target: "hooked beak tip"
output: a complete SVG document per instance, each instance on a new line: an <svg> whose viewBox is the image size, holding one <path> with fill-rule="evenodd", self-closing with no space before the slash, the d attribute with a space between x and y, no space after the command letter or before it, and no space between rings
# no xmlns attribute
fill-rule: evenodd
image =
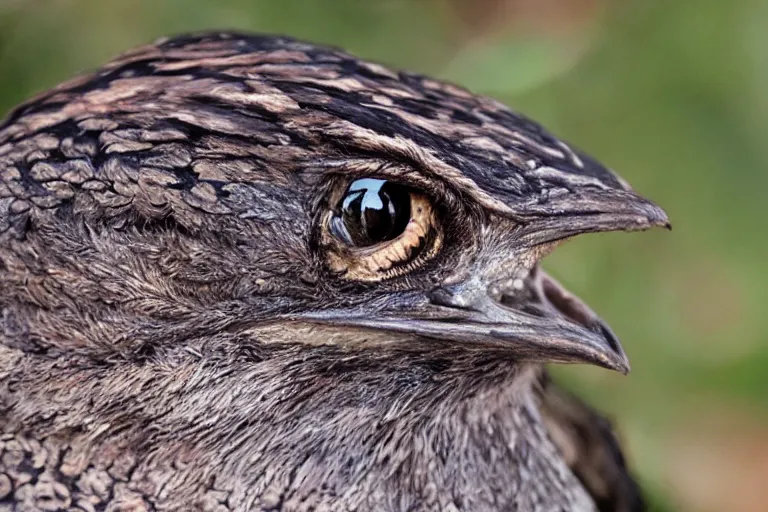
<svg viewBox="0 0 768 512"><path fill-rule="evenodd" d="M616 353L617 357L610 357L600 353L600 362L603 367L607 369L616 371L626 376L631 370L631 366L627 357L622 351L621 355Z"/></svg>
<svg viewBox="0 0 768 512"><path fill-rule="evenodd" d="M667 229L671 229L671 223L668 215L665 210L655 203L639 196L636 196L634 207L642 211L643 218L638 219L638 223L646 228L657 227L662 227Z"/></svg>

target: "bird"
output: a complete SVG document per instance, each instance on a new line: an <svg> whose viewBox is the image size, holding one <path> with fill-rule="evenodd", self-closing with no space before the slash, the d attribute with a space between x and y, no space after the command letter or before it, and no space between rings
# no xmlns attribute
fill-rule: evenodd
<svg viewBox="0 0 768 512"><path fill-rule="evenodd" d="M539 261L567 239L586 233L670 227L667 214L608 168L498 101L436 79L360 59L344 51L283 36L210 31L165 38L124 53L97 70L67 81L13 109L0 127L0 510L155 511L639 511L645 503L610 421L550 378L549 364L588 364L626 373L630 363L616 336L592 309L542 269Z"/></svg>

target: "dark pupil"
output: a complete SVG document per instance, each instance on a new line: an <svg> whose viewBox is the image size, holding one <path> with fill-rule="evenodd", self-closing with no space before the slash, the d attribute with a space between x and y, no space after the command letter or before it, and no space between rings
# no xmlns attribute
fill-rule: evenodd
<svg viewBox="0 0 768 512"><path fill-rule="evenodd" d="M358 246L365 246L393 239L404 231L410 219L410 195L406 188L384 180L366 178L358 180L352 183L346 193L341 206L341 218L345 229L351 243Z"/></svg>

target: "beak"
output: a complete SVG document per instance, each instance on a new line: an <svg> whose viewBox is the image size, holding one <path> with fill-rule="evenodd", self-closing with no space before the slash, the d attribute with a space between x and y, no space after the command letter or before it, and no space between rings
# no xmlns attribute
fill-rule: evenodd
<svg viewBox="0 0 768 512"><path fill-rule="evenodd" d="M518 359L539 362L572 363L589 363L626 374L630 371L629 361L617 338L606 324L583 302L537 266L525 280L519 290L504 291L497 297L492 297L489 293L475 294L470 300L460 288L452 290L441 288L432 292L432 302L447 307L467 307L470 312L467 325L472 332L487 330L487 336L504 346Z"/></svg>
<svg viewBox="0 0 768 512"><path fill-rule="evenodd" d="M501 302L490 296L484 286L474 287L471 282L449 288L437 288L418 301L412 295L404 295L399 303L410 306L400 313L362 314L347 310L328 310L302 314L302 320L342 327L354 327L402 334L444 342L460 343L469 348L498 349L517 361L569 363L588 363L625 373L629 371L628 359L617 339L605 323L581 301L567 291L543 271L537 269L526 279L524 289L519 296L503 295Z"/></svg>
<svg viewBox="0 0 768 512"><path fill-rule="evenodd" d="M586 189L574 193L551 197L543 204L526 204L518 216L523 222L518 234L521 243L528 246L538 246L558 241L581 234L608 231L636 231L659 227L671 228L669 218L663 209L651 201L631 191L618 189Z"/></svg>

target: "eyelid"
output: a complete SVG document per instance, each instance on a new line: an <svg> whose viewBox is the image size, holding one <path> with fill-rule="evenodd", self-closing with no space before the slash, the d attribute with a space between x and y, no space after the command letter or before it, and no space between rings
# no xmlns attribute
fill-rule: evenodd
<svg viewBox="0 0 768 512"><path fill-rule="evenodd" d="M367 174L373 178L392 181L417 190L429 190L440 184L433 179L428 179L422 171L417 170L414 166L407 163L373 158L359 158L349 157L330 166L333 170L333 174L348 179L348 183L355 179L355 177Z"/></svg>

